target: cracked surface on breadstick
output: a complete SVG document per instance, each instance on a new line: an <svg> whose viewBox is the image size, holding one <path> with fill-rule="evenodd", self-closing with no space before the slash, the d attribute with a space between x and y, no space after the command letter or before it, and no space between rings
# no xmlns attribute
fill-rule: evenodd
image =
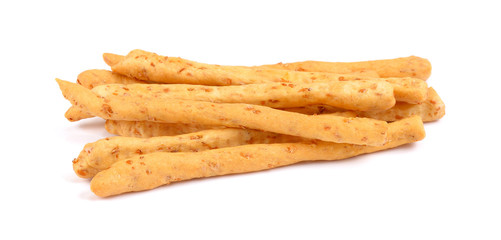
<svg viewBox="0 0 501 240"><path fill-rule="evenodd" d="M364 77L346 74L337 74L322 72L305 72L275 69L258 69L246 67L213 65L209 64L199 63L179 58L166 57L142 50L133 50L126 56L121 58L118 62L111 66L114 71L133 78L161 83L191 84L202 85L234 85L251 84L272 82L299 83L307 83L331 81L364 80L381 81L385 81L394 85L395 97L398 101L405 101L411 103L415 103L423 101L426 97L419 94L420 93L426 92L426 82L420 79L412 78L378 78Z"/></svg>
<svg viewBox="0 0 501 240"><path fill-rule="evenodd" d="M337 160L395 147L424 139L425 133L421 119L416 116L389 124L388 142L382 146L365 146L324 142L300 143L264 144L246 145L192 153L165 153L159 152L135 157L114 163L109 169L100 172L91 180L91 190L98 196L105 197L128 192L141 191L151 189L174 182L192 179L264 170L311 160Z"/></svg>
<svg viewBox="0 0 501 240"><path fill-rule="evenodd" d="M352 81L348 82L328 82L301 84L272 83L256 84L233 86L209 86L178 84L110 84L97 86L91 90L98 95L105 98L111 95L115 98L148 97L153 97L159 101L167 101L170 99L179 99L201 101L220 103L243 103L266 106L274 108L285 108L298 107L316 104L323 104L350 110L367 111L377 111L389 109L395 104L395 99L393 95L393 87L389 83L378 81Z"/></svg>
<svg viewBox="0 0 501 240"><path fill-rule="evenodd" d="M230 127L254 129L332 142L349 143L364 145L383 145L386 141L387 122L364 118L348 118L329 115L322 115L312 116L278 110L262 106L236 103L228 104L171 99L167 101L157 101L153 98L131 98L126 101L122 99L115 100L112 96L105 98L99 97L90 90L73 83L57 79L59 85L64 97L70 101L73 105L82 107L92 114L106 119L179 123L196 123L208 125L220 125Z"/></svg>
<svg viewBox="0 0 501 240"><path fill-rule="evenodd" d="M196 152L227 147L237 146L247 144L261 144L306 141L303 138L253 130L238 129L226 128L227 129L207 130L194 133L176 136L167 136L147 138L119 137L112 137L99 140L95 142L86 144L84 148L79 155L73 162L73 167L75 172L79 177L86 178L91 178L98 172L108 168L115 162L137 156L157 152Z"/></svg>
<svg viewBox="0 0 501 240"><path fill-rule="evenodd" d="M378 76L383 78L392 77L412 77L427 80L431 74L431 63L426 59L414 56L400 58L368 61L356 62L332 62L310 61L287 63L282 63L260 66L277 69L283 69L299 71L318 72L326 72L347 73L355 71L374 70L380 75Z"/></svg>

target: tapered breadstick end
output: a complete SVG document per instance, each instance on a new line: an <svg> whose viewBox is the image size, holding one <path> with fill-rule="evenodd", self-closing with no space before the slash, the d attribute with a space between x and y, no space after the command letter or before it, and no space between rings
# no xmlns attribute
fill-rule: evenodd
<svg viewBox="0 0 501 240"><path fill-rule="evenodd" d="M115 176L120 176L120 172L113 168L105 170L105 174L102 172L97 173L92 179L90 186L91 191L96 195L100 197L106 197L114 195L117 195L117 193L131 192L131 189L129 189L129 185L120 183L127 182L135 182L134 180L135 176L129 175L122 178L110 178L108 174L111 174ZM109 190L112 189L112 191Z"/></svg>
<svg viewBox="0 0 501 240"><path fill-rule="evenodd" d="M68 121L73 122L75 122L83 119L90 118L94 117L94 116L90 114L85 112L82 109L72 106L66 111L65 116L65 117Z"/></svg>
<svg viewBox="0 0 501 240"><path fill-rule="evenodd" d="M109 53L104 53L103 55L103 59L107 65L111 67L115 65L121 61L124 57L125 56Z"/></svg>

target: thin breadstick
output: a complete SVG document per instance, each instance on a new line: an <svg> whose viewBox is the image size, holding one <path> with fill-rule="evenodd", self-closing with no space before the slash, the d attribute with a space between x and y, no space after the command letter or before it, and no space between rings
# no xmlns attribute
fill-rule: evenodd
<svg viewBox="0 0 501 240"><path fill-rule="evenodd" d="M73 105L85 108L87 112L105 119L181 123L197 123L207 125L220 125L228 127L247 128L327 141L365 145L383 145L386 140L387 122L364 118L348 118L336 116L328 116L320 115L312 116L278 110L267 107L255 105L233 103L229 104L171 99L167 101L156 101L154 97L146 98L132 97L126 101L122 99L115 100L112 96L105 98L99 97L90 90L73 83L57 79L64 97L70 101Z"/></svg>
<svg viewBox="0 0 501 240"><path fill-rule="evenodd" d="M117 137L105 138L92 143L86 144L84 148L79 155L73 162L73 167L75 172L79 177L86 178L91 178L98 172L108 168L114 163L121 160L145 154L156 152L196 152L227 147L237 146L247 144L265 144L274 143L297 142L304 141L305 139L297 137L253 130L225 128L227 129L207 130L194 133L176 136L167 136L147 138Z"/></svg>
<svg viewBox="0 0 501 240"><path fill-rule="evenodd" d="M352 116L371 118L390 122L416 115L421 117L424 122L428 122L435 121L441 118L445 115L445 104L437 93L432 87L427 90L427 98L424 102L416 104L412 104L400 102L397 102L394 107L384 111L357 112L353 111L347 111L346 114L350 113L354 115ZM290 108L285 110L306 114L329 114L334 112L339 113L340 109L329 106L321 105L313 105L315 106L310 106L298 108Z"/></svg>
<svg viewBox="0 0 501 240"><path fill-rule="evenodd" d="M357 62L331 62L309 61L289 63L281 63L269 65L264 65L259 67L266 67L276 69L281 69L312 72L333 72L342 74L345 73L350 73L355 71L374 70L383 78L394 77L412 77L427 80L431 74L431 63L426 59L414 56L400 58L380 60Z"/></svg>
<svg viewBox="0 0 501 240"><path fill-rule="evenodd" d="M94 70L87 70L79 74L77 78L77 83L89 89L93 88L100 85L111 84L144 84L148 83L148 82L128 77L106 70L92 69Z"/></svg>
<svg viewBox="0 0 501 240"><path fill-rule="evenodd" d="M240 102L256 104L279 108L284 107L291 107L317 103L331 104L333 106L350 110L369 111L378 111L393 106L395 100L402 101L410 103L418 103L426 100L427 90L427 85L423 80L408 78L389 78L384 81L393 85L394 91L394 99L388 93L388 86L379 88L379 86L385 86L386 82L382 81L378 81L377 89L368 88L363 86L368 81L342 82L320 82L312 84L294 84L278 83L255 84L240 86L229 86L221 87L182 85L147 85L149 88L156 87L150 91L157 91L164 90L160 96L184 99L203 100L210 100L216 102ZM81 110L70 109L66 112L65 117L71 121L76 121L94 116ZM310 89L322 91L326 90L325 86L339 86L329 89L330 93L323 95L315 95L309 91L295 92L287 87L298 85L297 89ZM338 90L340 86L351 86L351 91L343 90ZM260 86L265 90L267 85L271 90L260 91L256 90ZM268 94L278 94L275 99ZM245 96L254 98L253 101L244 98ZM276 98L288 98L290 100L284 101ZM292 94L301 95L301 97L296 97ZM137 88L148 88L145 86L140 86ZM375 96L380 100L372 100ZM186 93L191 90L190 94L182 94ZM316 85L317 87L306 87ZM301 88L300 85L306 86ZM129 82L135 81L131 79ZM164 91L168 91L169 95ZM228 99L230 96L232 100ZM297 101L290 101L294 99Z"/></svg>
<svg viewBox="0 0 501 240"><path fill-rule="evenodd" d="M190 133L211 129L216 129L227 128L223 126L213 126L198 124L191 124L169 123L165 123L145 121L132 121L110 120L106 120L105 127L109 133L121 136L130 137L137 137L144 138L162 136L171 136ZM329 113L332 115L347 117L356 117L356 113L349 111L341 112Z"/></svg>
<svg viewBox="0 0 501 240"><path fill-rule="evenodd" d="M172 136L196 132L204 130L227 128L223 126L214 126L199 124L166 123L153 122L147 121L134 121L112 120L106 120L105 128L109 133L121 136L130 137L147 138L151 137L164 136Z"/></svg>
<svg viewBox="0 0 501 240"><path fill-rule="evenodd" d="M304 161L319 160L337 160L391 148L423 139L425 135L423 124L418 116L395 122L389 125L389 140L385 145L376 147L324 142L300 143L258 144L240 146L197 152L170 153L158 152L134 157L117 162L108 169L98 173L91 181L91 189L97 196L106 197L123 193L147 190L175 182L198 178L259 171L293 164Z"/></svg>
<svg viewBox="0 0 501 240"><path fill-rule="evenodd" d="M387 110L378 112L356 112L356 115L360 117L365 117L377 119L387 121L395 121L412 116L416 115L421 117L424 122L429 122L437 120L441 118L445 115L445 104L437 93L433 88L428 88L428 96L427 100L421 103L416 104L412 104L399 102L393 107Z"/></svg>
<svg viewBox="0 0 501 240"><path fill-rule="evenodd" d="M321 72L304 72L275 69L262 69L234 66L223 66L199 63L178 58L166 57L160 56L154 53L148 52L141 50L133 50L126 56L121 58L119 62L111 66L113 71L133 78L160 83L192 84L201 85L213 85L218 86L229 85L255 84L260 83L277 82L294 83L292 84L332 81L363 80L384 81L391 83L394 87L395 98L399 101L403 101L411 103L416 103L424 101L427 85L423 80L414 78L374 78L345 74L337 74ZM110 56L104 54L105 59Z"/></svg>
<svg viewBox="0 0 501 240"><path fill-rule="evenodd" d="M347 68L338 68L334 69L322 68L318 68L317 67L318 71L308 71L311 72L328 72L340 74L347 74L354 75L362 77L368 77L379 78L380 76L376 70L365 69L361 69L351 70ZM124 56L110 53L103 54L103 58L106 64L110 67L117 64L124 59ZM289 70L300 71L305 71L304 69L298 68L294 68L294 69L285 67L286 64L277 64L273 65L269 65L257 66L249 67L254 69L267 68L273 68ZM175 60L180 59L178 58L174 58ZM336 72L337 69L340 72Z"/></svg>
<svg viewBox="0 0 501 240"><path fill-rule="evenodd" d="M367 111L382 111L390 108L396 103L393 93L393 89L390 84L385 82L363 81L349 81L344 82L326 82L303 84L269 83L232 86L207 86L180 84L110 84L97 86L91 90L98 95L105 98L113 95L117 98L131 98L141 96L143 99L148 96L154 97L158 101L167 101L170 99L177 99L201 101L220 103L243 103L266 106L274 108L283 108L298 107L316 104L322 104L350 110Z"/></svg>
<svg viewBox="0 0 501 240"><path fill-rule="evenodd" d="M89 89L91 89L97 86L107 84L145 84L149 82L134 79L106 70L102 70L94 69L92 70L87 70L79 74L77 78L77 83ZM73 122L88 118L95 117L79 108L72 106L65 112L65 116L68 120Z"/></svg>

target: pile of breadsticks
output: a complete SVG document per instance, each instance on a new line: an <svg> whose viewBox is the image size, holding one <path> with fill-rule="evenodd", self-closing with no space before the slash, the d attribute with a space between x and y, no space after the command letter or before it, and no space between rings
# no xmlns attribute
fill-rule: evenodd
<svg viewBox="0 0 501 240"><path fill-rule="evenodd" d="M162 56L141 50L133 50L127 56L104 53L104 60L113 70L89 70L81 73L76 83L56 79L64 96L72 105L65 114L67 120L74 121L94 117L106 119L105 127L109 132L120 136L103 139L87 144L73 163L74 172L81 178L92 178L91 189L96 195L103 197L129 192L146 190L183 180L263 170L305 161L342 159L395 147L423 139L425 135L423 123L441 118L445 113L444 104L435 91L427 86L426 80L431 72L431 65L426 59L415 57L349 63L309 61L293 63L256 66L224 66L199 63L175 57Z"/></svg>

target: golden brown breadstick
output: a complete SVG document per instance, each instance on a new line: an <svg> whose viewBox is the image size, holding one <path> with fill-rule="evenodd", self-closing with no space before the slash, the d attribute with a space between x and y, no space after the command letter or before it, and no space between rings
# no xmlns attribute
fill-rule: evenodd
<svg viewBox="0 0 501 240"><path fill-rule="evenodd" d="M106 120L105 127L108 132L112 134L128 137L137 137L144 138L162 136L171 136L190 133L211 129L216 129L227 128L223 126L213 126L197 124L164 123L157 122L143 121L132 121L110 120ZM356 113L351 111L346 111L342 112L329 113L332 115L347 117L357 117Z"/></svg>
<svg viewBox="0 0 501 240"><path fill-rule="evenodd" d="M292 142L304 141L304 139L297 137L253 130L225 128L227 129L207 130L194 133L176 136L167 136L147 138L117 137L105 138L86 145L79 155L73 162L73 167L75 172L79 177L86 178L91 178L98 172L108 168L114 163L118 161L136 156L157 152L196 152L227 147L237 146L247 144L262 144Z"/></svg>
<svg viewBox="0 0 501 240"><path fill-rule="evenodd" d="M394 121L416 115L421 117L424 122L428 122L437 120L441 118L445 115L445 105L437 93L433 88L428 88L428 96L427 100L421 103L417 104L412 104L399 102L392 108L384 111L376 112L356 112L356 115L360 117L365 117L377 119L387 121Z"/></svg>
<svg viewBox="0 0 501 240"><path fill-rule="evenodd" d="M376 81L347 81L345 82L324 82L303 84L271 83L230 86L209 86L178 84L130 84L126 85L118 84L110 84L97 86L91 90L98 95L105 98L113 95L117 98L131 98L141 96L143 99L149 96L154 97L158 101L169 101L169 99L177 99L201 101L220 103L243 103L266 106L274 108L283 108L298 107L316 104L322 104L350 110L369 111L379 111L391 108L395 103L392 85L386 82Z"/></svg>
<svg viewBox="0 0 501 240"><path fill-rule="evenodd" d="M91 190L100 197L105 197L128 192L141 191L151 189L174 182L198 178L258 171L293 164L304 161L317 160L337 160L391 148L423 139L425 135L424 128L418 116L395 122L389 125L389 140L385 145L377 147L324 142L304 143L259 144L245 145L199 152L168 153L162 152L153 153L135 157L117 162L108 169L98 173L91 181Z"/></svg>
<svg viewBox="0 0 501 240"><path fill-rule="evenodd" d="M309 61L289 63L281 63L269 65L264 65L259 67L266 67L276 69L283 69L299 71L316 72L333 72L342 74L345 73L350 73L355 71L374 70L383 78L396 77L412 77L427 80L431 73L431 63L426 59L414 56L400 58L381 60L357 62L331 62Z"/></svg>
<svg viewBox="0 0 501 240"><path fill-rule="evenodd" d="M92 70L87 70L79 74L77 78L77 83L89 89L91 89L97 86L107 84L145 84L149 82L134 79L106 70L102 70L94 69ZM66 111L65 116L68 120L73 122L78 121L82 119L95 117L79 108L72 106Z"/></svg>
<svg viewBox="0 0 501 240"><path fill-rule="evenodd" d="M84 108L87 112L105 119L181 123L197 123L207 125L220 125L230 127L254 129L326 141L367 145L383 145L386 140L387 122L364 118L348 118L336 116L317 115L312 116L278 110L263 106L233 103L229 104L171 99L167 101L156 101L154 97L148 98L140 98L132 97L126 101L122 99L114 99L113 96L102 98L96 95L92 91L77 84L57 79L64 97L74 105Z"/></svg>
<svg viewBox="0 0 501 240"><path fill-rule="evenodd" d="M322 105L316 105L294 108L283 109L283 110L312 115L317 114L335 114L339 116L350 117L365 117L372 118L384 121L395 121L415 115L420 116L424 122L428 122L437 120L443 117L445 113L445 105L439 96L433 88L428 88L428 97L425 102L418 104L398 103L390 109L382 112L364 112L344 111L340 109ZM208 129L223 128L222 126L209 126L197 124L182 124L160 123L144 121L125 121L107 120L105 126L108 132L121 136L136 137L140 137L169 136L190 133Z"/></svg>
<svg viewBox="0 0 501 240"><path fill-rule="evenodd" d="M163 57L153 53L140 50L134 50L124 57L117 63L112 66L113 71L131 77L147 81L162 83L193 84L202 85L234 85L251 84L273 82L283 82L296 84L301 83L307 83L331 81L362 80L385 81L390 82L394 87L395 98L399 101L403 101L413 103L424 101L425 97L418 93L426 93L426 84L423 80L411 78L375 78L363 77L352 75L327 73L323 72L304 72L275 69L258 69L245 67L231 66L223 66L199 63L178 58ZM415 88L421 88L421 92L417 92ZM107 54L104 54L104 58L107 59Z"/></svg>
<svg viewBox="0 0 501 240"><path fill-rule="evenodd" d="M321 71L311 71L309 72L328 72L340 74L347 74L354 75L362 77L367 77L378 78L380 77L377 71L368 69L352 70L354 71L344 68L337 68L342 72L336 72L335 69L325 69L319 68L317 69ZM124 59L124 56L110 53L103 54L103 58L106 64L110 66L110 67L117 64ZM289 70L300 71L306 71L303 69L298 68L294 69L288 69L280 66L284 65L276 64L279 66L272 65L254 66L249 68L259 69L262 68L273 68ZM172 58L178 60L181 58ZM192 64L194 62L188 61ZM322 71L320 70L328 70L326 71Z"/></svg>
<svg viewBox="0 0 501 240"><path fill-rule="evenodd" d="M427 90L427 98L424 102L416 104L412 104L400 102L397 102L394 107L384 111L374 112L364 112L346 111L346 116L359 117L366 117L390 122L416 115L421 117L424 122L429 122L437 120L441 118L445 115L445 105L438 94L432 87ZM341 109L330 107L332 106L318 105L309 106L298 108L283 109L286 110L310 115L317 114L330 114L335 112L339 115Z"/></svg>
<svg viewBox="0 0 501 240"><path fill-rule="evenodd" d="M79 74L77 78L77 83L89 89L93 88L100 85L111 84L144 84L148 83L148 82L128 77L106 70L92 69L94 70L87 70Z"/></svg>

